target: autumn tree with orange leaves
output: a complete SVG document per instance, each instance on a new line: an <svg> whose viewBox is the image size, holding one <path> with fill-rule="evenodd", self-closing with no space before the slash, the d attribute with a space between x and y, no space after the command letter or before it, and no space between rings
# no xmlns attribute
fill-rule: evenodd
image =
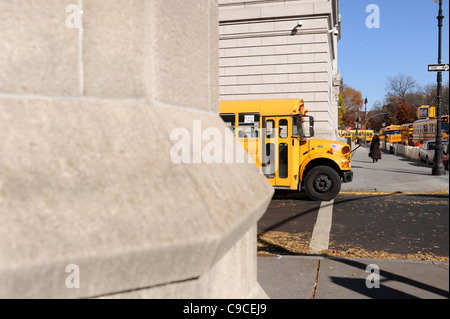
<svg viewBox="0 0 450 319"><path fill-rule="evenodd" d="M362 96L361 92L343 83L341 86L339 97L339 125L342 130L348 127L354 127L356 120L358 111L363 102ZM363 120L364 112L359 111L359 113Z"/></svg>
<svg viewBox="0 0 450 319"><path fill-rule="evenodd" d="M417 120L417 108L423 105L435 105L437 96L435 84L428 84L423 87L419 86L414 78L409 75L401 74L392 77L388 77L386 84L386 93L384 101L375 101L372 106L367 115L367 128L377 131L384 126L412 123ZM339 100L339 126L341 130L349 127L354 128L356 120L358 112L364 124L364 109L360 108L363 104L363 100L361 92L342 82L340 89ZM449 83L447 82L442 89L442 114L445 115L449 114Z"/></svg>
<svg viewBox="0 0 450 319"><path fill-rule="evenodd" d="M412 123L417 120L417 108L416 108L408 102L404 102L400 104L397 104L396 109L395 117L399 125L403 124Z"/></svg>

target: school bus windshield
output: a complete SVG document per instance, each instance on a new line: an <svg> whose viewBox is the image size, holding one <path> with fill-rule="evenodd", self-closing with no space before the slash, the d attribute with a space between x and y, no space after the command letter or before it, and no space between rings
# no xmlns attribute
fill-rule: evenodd
<svg viewBox="0 0 450 319"><path fill-rule="evenodd" d="M293 134L291 135L298 136L304 136L303 131L303 127L301 121L298 116L293 116Z"/></svg>
<svg viewBox="0 0 450 319"><path fill-rule="evenodd" d="M401 131L399 130L393 130L391 131L385 131L385 135L397 135L401 134Z"/></svg>

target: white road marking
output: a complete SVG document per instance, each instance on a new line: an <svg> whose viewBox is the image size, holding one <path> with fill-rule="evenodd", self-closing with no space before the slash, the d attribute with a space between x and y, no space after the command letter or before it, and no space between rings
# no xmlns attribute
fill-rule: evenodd
<svg viewBox="0 0 450 319"><path fill-rule="evenodd" d="M322 202L320 206L315 226L313 230L311 241L309 247L312 253L317 253L323 250L328 249L329 244L331 227L332 223L332 216L334 199L326 202Z"/></svg>

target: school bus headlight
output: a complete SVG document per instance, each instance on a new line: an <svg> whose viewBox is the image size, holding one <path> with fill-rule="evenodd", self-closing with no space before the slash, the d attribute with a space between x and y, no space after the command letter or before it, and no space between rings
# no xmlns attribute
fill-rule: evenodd
<svg viewBox="0 0 450 319"><path fill-rule="evenodd" d="M344 156L348 155L350 152L350 148L347 144L346 146L342 147L341 151Z"/></svg>
<svg viewBox="0 0 450 319"><path fill-rule="evenodd" d="M350 162L345 160L343 160L342 163L342 168L350 168L351 166Z"/></svg>

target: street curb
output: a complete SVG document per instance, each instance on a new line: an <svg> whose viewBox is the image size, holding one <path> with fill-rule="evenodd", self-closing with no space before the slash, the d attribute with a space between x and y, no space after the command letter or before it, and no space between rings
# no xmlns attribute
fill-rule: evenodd
<svg viewBox="0 0 450 319"><path fill-rule="evenodd" d="M274 258L281 259L285 257L292 257L304 259L333 260L342 260L365 261L375 261L377 260L385 262L402 263L412 263L429 264L438 265L449 266L449 263L444 262L440 261L430 260L425 260L403 259L393 259L371 258L347 257L336 257L318 254L296 255L273 255L257 254L257 258Z"/></svg>
<svg viewBox="0 0 450 319"><path fill-rule="evenodd" d="M388 194L395 195L427 195L446 194L450 194L449 189L440 190L428 192L415 192L393 191L379 191L376 189L347 189L340 191L339 195L340 194L367 194L384 195Z"/></svg>
<svg viewBox="0 0 450 319"><path fill-rule="evenodd" d="M444 265L449 266L449 263L439 261L427 260L402 259L388 259L372 258L368 258L346 257L340 257L320 256L324 259L337 260L344 260L365 261L374 261L378 260L386 262L405 263L416 263L427 264L440 265Z"/></svg>

